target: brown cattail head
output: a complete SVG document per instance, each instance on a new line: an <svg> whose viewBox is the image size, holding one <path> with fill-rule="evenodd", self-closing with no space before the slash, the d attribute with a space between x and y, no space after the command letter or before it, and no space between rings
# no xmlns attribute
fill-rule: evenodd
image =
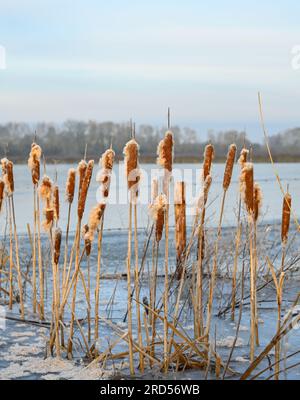
<svg viewBox="0 0 300 400"><path fill-rule="evenodd" d="M286 193L283 200L282 216L281 239L283 244L287 244L286 243L288 239L289 228L290 224L291 208L292 199L290 194Z"/></svg>
<svg viewBox="0 0 300 400"><path fill-rule="evenodd" d="M246 206L247 212L252 215L252 214L254 210L254 187L253 168L253 164L249 162L246 162L241 172L240 181L240 187L241 195L243 199Z"/></svg>
<svg viewBox="0 0 300 400"><path fill-rule="evenodd" d="M33 185L37 185L40 179L40 160L42 152L41 147L35 143L32 143L28 161L28 166L31 171Z"/></svg>
<svg viewBox="0 0 300 400"><path fill-rule="evenodd" d="M185 190L185 182L176 182L175 189L174 197L175 219L175 235L176 245L177 259L180 260L181 256L185 249L186 245L186 213Z"/></svg>
<svg viewBox="0 0 300 400"><path fill-rule="evenodd" d="M107 204L103 202L98 204L94 207L91 209L89 217L88 230L85 235L84 238L86 240L90 240L90 242L92 242L94 238L95 233L99 225L105 209L106 205Z"/></svg>
<svg viewBox="0 0 300 400"><path fill-rule="evenodd" d="M238 162L242 169L244 167L245 163L246 163L248 158L249 150L245 148L244 147L241 151L240 156Z"/></svg>
<svg viewBox="0 0 300 400"><path fill-rule="evenodd" d="M60 228L56 228L56 229L54 233L54 263L57 265L59 261L61 244L62 232Z"/></svg>
<svg viewBox="0 0 300 400"><path fill-rule="evenodd" d="M54 216L55 220L57 221L59 220L60 212L59 195L59 189L58 185L55 185L53 191L53 198Z"/></svg>
<svg viewBox="0 0 300 400"><path fill-rule="evenodd" d="M1 164L2 174L3 178L6 174L7 170L7 164L9 160L5 157L1 159Z"/></svg>
<svg viewBox="0 0 300 400"><path fill-rule="evenodd" d="M262 191L260 185L257 183L255 183L254 186L254 221L258 221L257 220L260 214L260 212L262 205L262 198L263 200Z"/></svg>
<svg viewBox="0 0 300 400"><path fill-rule="evenodd" d="M51 179L46 175L43 176L42 181L39 190L40 196L43 202L44 201L49 206L52 196L52 187L53 185Z"/></svg>
<svg viewBox="0 0 300 400"><path fill-rule="evenodd" d="M0 178L0 211L1 213L4 198L5 188L5 184L3 180L3 179Z"/></svg>
<svg viewBox="0 0 300 400"><path fill-rule="evenodd" d="M85 251L87 256L89 256L91 252L91 241L88 234L89 232L89 228L88 224L85 224L83 227L82 232L85 244Z"/></svg>
<svg viewBox="0 0 300 400"><path fill-rule="evenodd" d="M236 150L236 146L235 144L231 144L229 147L225 168L224 176L223 181L223 189L226 191L229 187L231 181L234 163L235 163Z"/></svg>
<svg viewBox="0 0 300 400"><path fill-rule="evenodd" d="M204 182L203 191L204 205L206 205L208 197L208 195L211 185L212 182L212 178L210 174L208 175L207 175Z"/></svg>
<svg viewBox="0 0 300 400"><path fill-rule="evenodd" d="M51 228L53 224L54 216L54 209L50 207L44 210L45 220L43 222L43 227L45 231L49 231Z"/></svg>
<svg viewBox="0 0 300 400"><path fill-rule="evenodd" d="M123 153L125 157L125 168L127 179L128 188L129 190L134 186L136 190L138 183L140 179L140 175L138 159L139 155L139 146L135 139L131 139L131 140L127 142L124 148Z"/></svg>
<svg viewBox="0 0 300 400"><path fill-rule="evenodd" d="M94 164L94 160L90 160L87 165L87 166L80 190L80 195L78 201L78 218L81 220L84 212L87 195L92 175Z"/></svg>
<svg viewBox="0 0 300 400"><path fill-rule="evenodd" d="M203 167L203 176L204 180L206 179L207 175L211 174L210 173L212 163L214 156L214 146L211 144L209 144L205 146L204 156Z"/></svg>
<svg viewBox="0 0 300 400"><path fill-rule="evenodd" d="M167 199L165 195L161 194L156 197L154 203L149 206L149 211L156 224L156 231L155 233L157 243L161 240L163 231L165 214L165 211L167 203Z"/></svg>
<svg viewBox="0 0 300 400"><path fill-rule="evenodd" d="M66 194L65 192L66 199L70 205L73 202L75 189L76 175L76 171L74 168L70 168L68 172L68 176L66 184Z"/></svg>
<svg viewBox="0 0 300 400"><path fill-rule="evenodd" d="M103 154L100 160L100 164L102 167L96 178L97 182L99 182L101 186L102 197L107 198L109 194L110 183L111 181L111 176L114 160L115 154L113 150L111 149L107 149Z"/></svg>
<svg viewBox="0 0 300 400"><path fill-rule="evenodd" d="M81 160L78 165L79 184L78 189L78 198L80 197L80 193L82 186L86 171L87 167L87 162L85 160Z"/></svg>
<svg viewBox="0 0 300 400"><path fill-rule="evenodd" d="M6 186L7 193L9 196L13 194L14 190L14 183L13 166L13 162L11 161L7 161L6 166L6 173L3 178Z"/></svg>
<svg viewBox="0 0 300 400"><path fill-rule="evenodd" d="M172 172L173 158L173 134L171 131L167 131L164 138L159 143L157 150L157 164L161 166L167 171L170 173Z"/></svg>

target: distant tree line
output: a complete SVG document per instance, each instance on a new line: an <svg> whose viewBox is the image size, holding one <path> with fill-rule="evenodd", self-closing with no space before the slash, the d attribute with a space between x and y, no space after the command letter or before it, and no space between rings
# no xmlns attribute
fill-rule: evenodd
<svg viewBox="0 0 300 400"><path fill-rule="evenodd" d="M83 157L87 144L87 157L96 159L112 144L118 159L122 158L123 147L130 137L130 128L128 123L98 122L92 121L86 122L69 120L62 124L41 123L33 125L25 123L9 123L0 125L0 140L1 154L6 156L17 162L26 162L32 141L36 140L41 146L48 162L59 161L75 161ZM175 146L175 161L200 161L205 146L209 141L215 145L215 161L223 161L226 156L228 145L235 142L239 149L245 146L251 149L253 160L264 161L268 160L265 144L251 143L244 132L232 130L217 132L209 131L205 142L199 140L197 133L193 128L173 126L172 130L174 134ZM300 127L270 136L269 140L273 156L276 161L300 161ZM157 145L163 136L166 129L165 127L159 128L148 125L139 125L136 131L136 138L140 146L140 154L143 161L155 161Z"/></svg>

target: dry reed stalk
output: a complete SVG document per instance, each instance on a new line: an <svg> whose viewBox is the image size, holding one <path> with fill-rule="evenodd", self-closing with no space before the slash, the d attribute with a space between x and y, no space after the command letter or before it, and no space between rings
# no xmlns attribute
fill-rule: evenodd
<svg viewBox="0 0 300 400"><path fill-rule="evenodd" d="M40 218L40 197L39 192L40 191L36 190L36 210L37 232L37 240L38 256L38 260L39 282L39 287L40 291L39 296L40 294L39 300L40 308L39 306L40 319L44 321L44 275L42 259L41 233Z"/></svg>
<svg viewBox="0 0 300 400"><path fill-rule="evenodd" d="M259 346L259 342L258 321L257 298L257 293L256 295L257 287L257 273L258 269L257 248L257 223L260 213L262 205L262 191L258 183L254 183L254 193L253 198L254 196L253 203L254 207L253 214L253 226L254 230L253 234L254 266L254 292L255 300L254 298L255 308L255 329L256 345Z"/></svg>
<svg viewBox="0 0 300 400"><path fill-rule="evenodd" d="M256 311L257 307L255 303L256 299L255 270L254 238L254 188L253 165L252 163L246 162L241 172L240 181L240 185L241 195L246 207L248 213L249 239L250 265L250 359L252 363L254 359L255 347L255 339L257 338L256 329L257 320L256 317Z"/></svg>
<svg viewBox="0 0 300 400"><path fill-rule="evenodd" d="M168 295L169 287L168 278L169 270L168 272L169 244L169 190L170 180L172 172L173 158L173 145L174 147L173 135L171 131L167 131L164 138L160 142L158 146L157 153L157 164L164 168L163 189L167 199L167 202L165 212L165 272L164 293L163 297L164 317L164 371L167 372L168 370Z"/></svg>
<svg viewBox="0 0 300 400"><path fill-rule="evenodd" d="M31 172L32 181L33 185L34 209L34 217L33 240L33 249L32 266L33 270L32 275L33 297L33 313L36 313L37 301L37 293L36 270L36 249L38 245L38 259L40 256L40 240L39 233L37 225L40 217L38 211L38 207L37 203L39 200L37 190L40 178L40 160L42 153L41 147L33 142L31 146L31 149L28 160L28 166ZM41 261L39 258L39 262L40 292L40 298L43 294L43 290L41 286L42 273L40 265ZM43 300L40 300L39 310L40 318L43 319L44 305Z"/></svg>
<svg viewBox="0 0 300 400"><path fill-rule="evenodd" d="M271 272L275 287L276 291L277 307L277 335L279 335L281 328L281 310L283 290L283 287L285 275L284 272L281 272L279 278L277 279L276 273L274 268L272 264L268 258L267 259L267 264ZM275 375L274 379L279 381L280 361L280 353L281 349L280 340L278 340L275 345Z"/></svg>
<svg viewBox="0 0 300 400"><path fill-rule="evenodd" d="M237 227L235 241L235 249L234 262L232 278L232 293L231 314L231 318L233 322L235 318L236 296L236 281L237 275L238 259L241 237L242 230L241 217L241 194L239 191L238 210L237 223ZM238 160L238 164L239 164L242 170L245 165L248 159L249 149L243 148L240 153L240 156Z"/></svg>
<svg viewBox="0 0 300 400"><path fill-rule="evenodd" d="M220 213L217 234L214 251L213 265L212 270L210 281L209 290L209 295L207 307L207 319L205 331L205 335L207 342L209 341L210 327L212 314L214 290L217 273L218 267L218 253L219 243L221 236L222 224L226 194L230 184L231 180L236 151L236 146L233 144L229 146L225 168L223 182L223 193Z"/></svg>
<svg viewBox="0 0 300 400"><path fill-rule="evenodd" d="M185 182L176 182L174 198L175 218L175 239L176 245L177 267L177 279L180 279L183 271L182 260L183 255L186 247L186 213L185 190Z"/></svg>
<svg viewBox="0 0 300 400"><path fill-rule="evenodd" d="M8 201L10 204L9 211L10 209L10 217L12 220L13 232L15 247L15 253L17 274L17 278L19 291L20 303L20 307L21 319L24 319L24 312L23 291L21 269L19 254L19 248L17 232L14 202L14 196L13 198L14 188L14 181L13 166L13 162L5 158L1 160L2 167L2 171L4 174L3 178L5 185L6 190L8 197ZM11 247L13 244L11 239L11 241ZM13 295L11 293L10 297Z"/></svg>
<svg viewBox="0 0 300 400"><path fill-rule="evenodd" d="M205 213L208 196L212 181L211 175L207 174L205 179L203 183L203 192L201 196L200 204L196 205L201 209L200 216L200 222L198 236L198 249L197 260L196 289L195 298L196 296L195 307L196 315L194 315L194 333L196 338L202 336L203 330L203 269L204 247L205 244L204 239ZM197 210L196 215L195 222L197 222L198 216L197 217L198 212ZM185 263L186 265L187 260L186 258Z"/></svg>
<svg viewBox="0 0 300 400"><path fill-rule="evenodd" d="M82 229L82 233L84 240L85 248L85 252L87 259L87 289L87 311L88 331L88 342L92 341L91 340L91 316L90 295L91 286L90 271L90 257L92 244L90 239L85 237L89 233L89 228L88 224L85 224Z"/></svg>
<svg viewBox="0 0 300 400"><path fill-rule="evenodd" d="M60 307L60 288L59 265L60 252L61 244L61 240L62 234L61 229L57 228L55 229L53 241L54 242L53 249L53 256L52 254L53 259L52 263L53 283L53 302L54 318L53 316L55 331L55 337L56 353L57 357L60 357L60 337L59 335L60 317L59 311Z"/></svg>
<svg viewBox="0 0 300 400"><path fill-rule="evenodd" d="M81 223L83 215L85 209L85 205L88 191L90 184L91 179L94 165L94 160L90 160L85 168L85 172L84 176L82 176L85 163L82 160L78 167L80 179L79 184L82 184L79 187L79 192L77 212L78 217L77 224L76 234L75 239L75 261L74 282L72 299L71 312L72 312L70 324L70 330L68 343L68 347L67 351L69 360L72 356L73 342L75 316L76 300L76 296L78 276L80 265L80 241Z"/></svg>
<svg viewBox="0 0 300 400"><path fill-rule="evenodd" d="M68 213L67 222L66 235L65 242L64 261L62 278L63 286L63 293L65 293L66 287L66 271L68 259L68 249L69 233L70 225L71 213L71 209L74 197L76 180L76 169L73 168L69 169L68 174L66 185L65 196L66 200L68 203Z"/></svg>
<svg viewBox="0 0 300 400"><path fill-rule="evenodd" d="M211 174L210 173L211 167L214 156L214 148L212 144L207 144L209 145L206 145L204 153L203 172L203 178L205 182L206 177Z"/></svg>

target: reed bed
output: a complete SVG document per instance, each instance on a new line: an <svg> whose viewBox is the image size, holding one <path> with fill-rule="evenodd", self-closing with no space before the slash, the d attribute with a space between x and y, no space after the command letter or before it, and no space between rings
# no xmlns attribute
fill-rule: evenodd
<svg viewBox="0 0 300 400"><path fill-rule="evenodd" d="M209 233L207 211L210 203L213 168L214 146L210 143L204 148L200 187L191 228L187 226L186 181L175 181L173 205L171 199L174 146L173 133L168 129L157 148L157 163L161 168L163 177L152 180L149 210L150 220L142 257L139 256L138 213L141 175L139 163L139 145L132 130L132 137L124 146L125 177L128 193L128 228L125 278L127 282L127 311L126 326L123 330L102 314L100 307L103 279L102 269L105 214L109 206L110 192L115 156L112 146L103 153L99 162L97 202L88 210L87 203L94 167L94 160L80 160L77 169L70 168L66 177L65 196L68 211L66 226L62 228L60 186L47 175L40 176L41 147L33 142L29 154L28 163L33 191L33 209L30 269L27 273L21 259L16 222L14 198L15 187L13 163L5 157L1 160L2 176L0 180L0 210L7 209L9 236L7 264L2 263L1 268L8 290L4 293L9 308L18 307L22 319L27 319L29 311L24 306L26 283L30 284L32 295L30 299L33 313L37 320L46 320L50 326L48 356L74 358L74 353L83 352L88 362L104 364L110 360L127 358L131 375L157 367L164 373L187 369L201 369L206 376L210 370L218 379L232 373L230 361L237 339L236 335L227 363L218 352L212 322L222 286L219 277L225 269L221 266L228 263L227 276L230 280L229 302L224 311L218 313L224 317L228 311L232 320L236 320L235 311L239 306L239 325L243 308L250 307L249 357L250 364L241 377L247 380L268 356L271 349L275 347L274 379L280 379L282 363L281 341L292 330L293 314L289 312L282 318L284 291L290 267L288 258L292 198L288 190L283 195L281 233L278 238L281 244L281 258L279 262L260 252L258 236L263 196L261 187L255 180L255 164L249 161L249 149L242 148L236 167L237 146L233 144L229 145L220 193L221 197L217 230ZM277 324L274 336L262 352L258 354L259 342L258 315L261 290L274 285ZM236 194L237 210L237 221L231 250L221 247L225 204L230 190L234 168L239 169L239 189ZM118 353L113 353L114 344L103 350L102 322L107 324L118 337L117 343L124 342L128 350ZM193 322L193 335L188 335L182 325L185 317ZM76 210L76 230L74 238L70 234L73 206ZM174 211L174 241L170 241L170 209ZM144 267L150 257L147 285L142 284L146 274ZM52 285L50 297L44 291ZM47 250L50 255L50 263L46 259ZM49 263L52 273L46 274ZM169 255L175 253L175 262ZM165 247L160 254L160 244ZM298 297L293 306L298 304ZM161 323L163 330L158 330Z"/></svg>

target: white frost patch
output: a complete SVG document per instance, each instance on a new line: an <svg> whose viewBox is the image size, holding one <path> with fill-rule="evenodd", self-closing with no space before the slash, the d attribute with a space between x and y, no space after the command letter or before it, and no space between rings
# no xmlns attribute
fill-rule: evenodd
<svg viewBox="0 0 300 400"><path fill-rule="evenodd" d="M32 337L36 336L36 332L28 331L25 331L21 332L13 332L9 335L12 337Z"/></svg>
<svg viewBox="0 0 300 400"><path fill-rule="evenodd" d="M231 348L232 347L234 343L235 337L231 336L226 337L218 341L217 342L217 346L222 347L227 347ZM239 347L244 345L244 342L242 338L237 338L236 342L235 347Z"/></svg>
<svg viewBox="0 0 300 400"><path fill-rule="evenodd" d="M264 320L262 318L258 318L258 324L264 324Z"/></svg>
<svg viewBox="0 0 300 400"><path fill-rule="evenodd" d="M245 358L241 356L239 356L235 358L235 361L238 362L245 363L250 361Z"/></svg>
<svg viewBox="0 0 300 400"><path fill-rule="evenodd" d="M240 331L249 331L249 327L241 325L239 328Z"/></svg>

